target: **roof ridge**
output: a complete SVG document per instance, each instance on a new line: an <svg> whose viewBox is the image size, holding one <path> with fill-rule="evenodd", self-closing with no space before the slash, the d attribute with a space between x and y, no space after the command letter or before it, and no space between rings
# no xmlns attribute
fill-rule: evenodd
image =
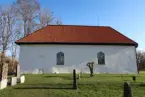
<svg viewBox="0 0 145 97"><path fill-rule="evenodd" d="M109 26L103 26L91 25L47 25L50 26L73 26L86 27L111 27ZM46 27L47 27L47 26L46 25Z"/></svg>

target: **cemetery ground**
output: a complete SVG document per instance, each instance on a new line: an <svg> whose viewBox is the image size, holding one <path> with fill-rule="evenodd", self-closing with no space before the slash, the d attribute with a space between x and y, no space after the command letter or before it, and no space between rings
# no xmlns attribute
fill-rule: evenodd
<svg viewBox="0 0 145 97"><path fill-rule="evenodd" d="M107 74L95 74L94 77L90 77L90 75L88 74L82 74L80 79L77 79L78 87L78 89L76 90L72 89L73 85L72 86L73 81L73 77L72 74L43 74L35 75L29 74L24 76L26 76L26 82L23 84L18 84L14 86L9 86L6 88L2 90L0 90L0 97L122 97L123 93L123 85L125 81L129 81L131 84L133 95L133 97L145 97L145 73L143 72L142 72L138 75L136 75L136 81L133 81L132 78L133 75L129 75Z"/></svg>

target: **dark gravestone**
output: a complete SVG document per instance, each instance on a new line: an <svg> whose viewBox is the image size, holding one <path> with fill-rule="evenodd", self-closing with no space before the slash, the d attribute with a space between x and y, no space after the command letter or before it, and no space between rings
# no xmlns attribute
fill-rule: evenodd
<svg viewBox="0 0 145 97"><path fill-rule="evenodd" d="M132 76L132 80L135 81L136 81L136 76Z"/></svg>
<svg viewBox="0 0 145 97"><path fill-rule="evenodd" d="M76 70L74 68L73 73L73 89L77 89L77 85L76 74Z"/></svg>
<svg viewBox="0 0 145 97"><path fill-rule="evenodd" d="M132 97L132 92L131 87L129 82L125 82L124 85L124 92L123 97Z"/></svg>

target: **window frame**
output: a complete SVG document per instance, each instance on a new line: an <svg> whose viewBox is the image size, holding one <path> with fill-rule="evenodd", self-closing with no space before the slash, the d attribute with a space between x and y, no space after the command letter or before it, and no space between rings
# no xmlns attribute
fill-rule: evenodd
<svg viewBox="0 0 145 97"><path fill-rule="evenodd" d="M97 53L98 63L98 65L105 65L105 53L104 53L101 51Z"/></svg>
<svg viewBox="0 0 145 97"><path fill-rule="evenodd" d="M64 61L65 61L64 57L64 53L61 51L57 53L56 56L56 65L64 65Z"/></svg>

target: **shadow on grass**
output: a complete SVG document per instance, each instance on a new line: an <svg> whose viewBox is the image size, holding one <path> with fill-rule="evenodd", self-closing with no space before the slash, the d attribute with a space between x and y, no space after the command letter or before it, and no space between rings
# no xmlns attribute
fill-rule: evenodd
<svg viewBox="0 0 145 97"><path fill-rule="evenodd" d="M74 89L72 88L63 88L55 87L57 88L49 87L17 87L13 89L68 89L66 90L70 89Z"/></svg>
<svg viewBox="0 0 145 97"><path fill-rule="evenodd" d="M11 86L11 82L7 82L7 85L10 86Z"/></svg>
<svg viewBox="0 0 145 97"><path fill-rule="evenodd" d="M141 87L145 87L145 83L142 83L138 85Z"/></svg>
<svg viewBox="0 0 145 97"><path fill-rule="evenodd" d="M69 76L44 76L47 78L61 78L65 80L72 80L73 78Z"/></svg>
<svg viewBox="0 0 145 97"><path fill-rule="evenodd" d="M13 88L15 89L73 89L72 86L72 84L48 84L42 83L40 84L27 84L17 87L19 86L15 87Z"/></svg>
<svg viewBox="0 0 145 97"><path fill-rule="evenodd" d="M84 75L81 75L81 78L91 78L104 77L115 77L126 78L130 78L128 77L132 78L131 74L130 76L122 75L108 75L110 74L107 75L103 74L105 75L101 74L96 74L92 77L88 74Z"/></svg>

